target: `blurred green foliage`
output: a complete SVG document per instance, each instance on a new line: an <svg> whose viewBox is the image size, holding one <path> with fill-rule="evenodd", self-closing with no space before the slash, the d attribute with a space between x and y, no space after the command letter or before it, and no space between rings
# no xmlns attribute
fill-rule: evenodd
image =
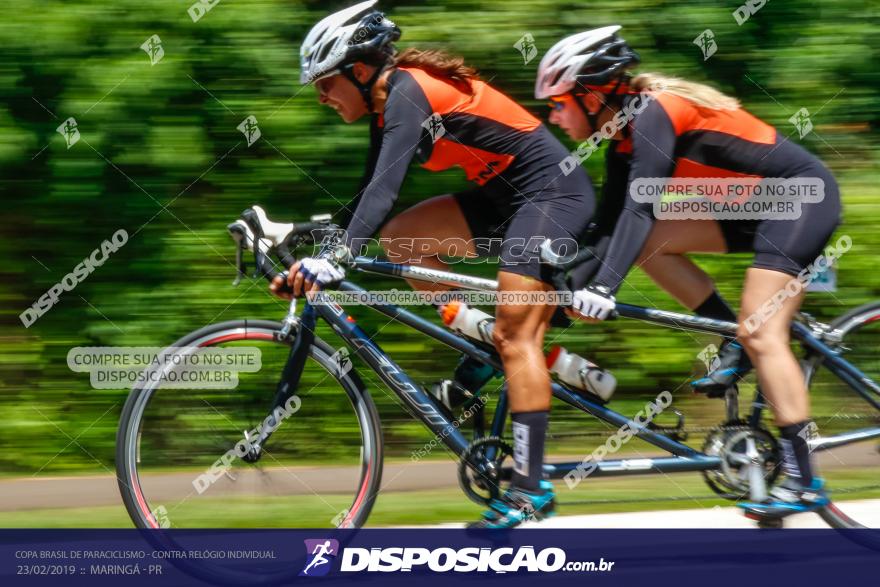
<svg viewBox="0 0 880 587"><path fill-rule="evenodd" d="M316 212L339 212L355 192L363 167L367 142L366 124L344 125L332 111L316 104L314 89L298 85L298 46L310 26L341 2L220 1L196 23L187 15L188 2L20 0L0 8L0 177L5 211L0 241L5 260L2 270L3 330L0 349L0 471L25 473L112 469L116 424L126 390L97 391L66 367L66 353L73 346L166 344L205 324L242 317L281 318L287 305L269 297L264 283L253 281L232 290L233 249L224 228L243 208L258 202L279 219L303 219ZM816 128L802 142L821 156L840 178L847 220L839 232L851 235L855 247L841 260L839 293L811 295L807 309L827 318L876 297L880 289L876 252L880 242L877 173L880 114L880 5L864 0L770 2L740 27L731 16L739 2L632 0L600 1L518 0L451 0L426 3L382 2L404 31L401 46L436 47L464 55L487 79L544 117L545 107L532 99L533 78L540 56L562 35L617 22L643 57L644 69L708 82L740 98L748 109L798 141L790 116L806 107ZM660 389L677 390L686 411L707 424L722 417L718 403L691 398L681 385L697 368L696 354L712 339L622 322L595 327L580 326L549 336L610 368L620 380L617 404L633 411ZM428 381L449 375L455 360L451 352L367 310L353 312L402 365ZM17 316L121 227L130 235L129 243L26 330ZM407 422L396 403L369 378L396 455L428 439L418 424ZM397 208L465 187L462 173L431 174L415 167L404 185ZM714 276L726 297L736 300L748 256L700 257L699 262ZM635 270L619 299L674 309L676 304ZM250 147L236 127L249 115L256 116L262 137ZM526 64L514 45L525 32L534 36L539 56ZM70 116L76 119L81 140L69 148L56 128ZM705 61L693 40L711 28L719 50ZM554 431L591 429L588 424L559 409ZM157 34L165 55L155 66L140 45ZM382 290L402 283L364 276L362 284ZM598 184L603 179L600 156L585 163ZM475 269L491 276L492 266Z"/></svg>

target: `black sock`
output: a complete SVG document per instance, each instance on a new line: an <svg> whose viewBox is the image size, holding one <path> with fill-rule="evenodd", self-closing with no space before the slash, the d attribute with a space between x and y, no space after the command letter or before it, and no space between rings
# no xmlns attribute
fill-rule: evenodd
<svg viewBox="0 0 880 587"><path fill-rule="evenodd" d="M536 492L540 490L540 482L543 477L543 468L545 437L548 425L549 411L537 411L533 412L524 412L511 414L514 444L514 473L512 481L512 485L524 490Z"/></svg>
<svg viewBox="0 0 880 587"><path fill-rule="evenodd" d="M779 427L783 449L783 470L786 476L799 481L804 486L810 486L813 481L813 474L810 456L809 440L813 433L813 422L808 420L800 423Z"/></svg>
<svg viewBox="0 0 880 587"><path fill-rule="evenodd" d="M697 315L713 319L733 322L737 322L737 315L723 299L715 289L709 297L700 304L694 311Z"/></svg>
<svg viewBox="0 0 880 587"><path fill-rule="evenodd" d="M737 323L737 317L734 312L715 289L694 311L697 315L708 318L733 322ZM729 343L734 340L734 338L725 336L722 340Z"/></svg>

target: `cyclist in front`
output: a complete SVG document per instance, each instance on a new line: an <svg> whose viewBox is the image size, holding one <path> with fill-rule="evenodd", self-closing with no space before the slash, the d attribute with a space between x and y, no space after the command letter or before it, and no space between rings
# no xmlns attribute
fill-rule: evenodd
<svg viewBox="0 0 880 587"><path fill-rule="evenodd" d="M559 42L541 59L536 86L536 97L552 99L554 107L550 121L564 128L572 138L583 139L610 123L619 112L631 112L630 118L615 131L608 150L610 181L619 187L620 211L602 264L588 286L575 292L573 308L586 319L605 320L615 307L615 295L630 268L639 261L648 274L689 308L720 301L710 278L682 254L690 252L755 252L754 261L746 273L736 334L756 370L761 389L773 412L781 435L785 481L771 492L766 502L739 504L752 514L774 518L816 509L828 503L821 479L815 476L808 443L809 405L804 377L789 344L790 323L803 301L804 291L781 300L781 306L755 330L746 321L756 313L819 256L840 221L841 207L837 185L831 173L817 158L741 108L738 101L704 85L651 74L632 75L627 69L639 62L636 55L618 34L619 25L576 34ZM630 184L637 179L675 177L716 178L809 178L824 181L824 198L818 203L803 203L800 217L794 220L655 220L651 202L638 202L630 196ZM710 375L710 384L730 384L746 369L731 351L719 371Z"/></svg>
<svg viewBox="0 0 880 587"><path fill-rule="evenodd" d="M537 293L553 291L548 268L541 265L537 247L545 239L575 247L595 209L591 180L583 168L563 177L557 164L568 152L541 122L509 98L486 83L459 58L432 51L406 50L398 54L392 43L400 37L399 27L373 8L375 0L366 1L326 17L311 29L301 48L301 83L315 83L321 103L334 109L348 124L370 114L372 147L365 179L346 229L345 246L351 251L381 228L381 235L397 247L401 238L419 238L420 245L432 241L434 249L387 249L393 260L435 268L446 268L439 256L478 255L473 240L503 235L498 276L499 290ZM498 305L493 339L504 365L514 437L514 475L510 488L473 527L507 528L551 514L555 506L553 487L543 476L544 446L551 394L550 379L541 347L554 304ZM386 223L413 157L431 172L459 166L477 186L465 192L428 198ZM295 296L344 277L344 269L322 254L300 260L289 269L288 282ZM271 289L277 293L282 281L276 280Z"/></svg>

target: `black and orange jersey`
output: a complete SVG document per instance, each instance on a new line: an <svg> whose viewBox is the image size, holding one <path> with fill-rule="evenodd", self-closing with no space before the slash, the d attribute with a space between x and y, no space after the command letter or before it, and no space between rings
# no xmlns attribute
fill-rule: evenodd
<svg viewBox="0 0 880 587"><path fill-rule="evenodd" d="M353 240L370 237L381 225L391 210L411 162L414 158L427 170L440 171L458 166L463 169L467 179L502 197L506 194L528 195L541 191L559 175L558 162L568 155L566 149L537 119L513 100L483 81L472 80L472 94L453 83L414 67L399 67L390 74L387 83L387 99L382 115L375 115L371 127L371 154L366 175L347 228L349 245Z"/></svg>
<svg viewBox="0 0 880 587"><path fill-rule="evenodd" d="M652 203L635 201L629 194L629 185L634 180L644 178L688 177L703 178L788 178L827 174L827 170L812 154L779 134L775 129L741 108L734 110L718 110L701 107L686 99L667 93L659 92L650 95L651 102L630 122L628 138L610 145L608 156L618 161L629 156L627 182L616 181L615 194L606 189L602 208L614 207L614 199L622 203L607 254L594 282L616 291L641 251L655 221Z"/></svg>

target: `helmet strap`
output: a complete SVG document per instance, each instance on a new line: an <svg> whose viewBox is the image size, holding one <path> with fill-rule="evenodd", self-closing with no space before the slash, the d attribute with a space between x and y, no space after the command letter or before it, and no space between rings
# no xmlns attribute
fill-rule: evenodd
<svg viewBox="0 0 880 587"><path fill-rule="evenodd" d="M572 90L570 94L585 116L593 133L597 130L598 118L605 106L600 107L594 114L590 112L583 103L580 96L579 96Z"/></svg>
<svg viewBox="0 0 880 587"><path fill-rule="evenodd" d="M635 98L635 95L627 94L622 97L620 101L620 105L621 109L626 109L628 104ZM621 130L624 141L625 140L630 138L632 133L631 128L631 122L626 123Z"/></svg>
<svg viewBox="0 0 880 587"><path fill-rule="evenodd" d="M617 80L616 84L610 92L606 93L607 100L602 102L602 106L594 113L590 113L582 101L573 90L570 93L584 114L593 132L597 131L598 119L600 115L612 102L622 106L622 101L618 96L618 92L624 81L624 77L620 76Z"/></svg>
<svg viewBox="0 0 880 587"><path fill-rule="evenodd" d="M353 72L353 62L340 67L340 72L358 89L367 108L368 112L372 113L374 109L372 94L372 89L382 72L387 68L388 64L386 63L377 67L373 74L365 83L361 83L356 77Z"/></svg>
<svg viewBox="0 0 880 587"><path fill-rule="evenodd" d="M622 109L625 105L632 97L627 93L629 88L629 81L631 77L628 73L619 77L617 83L611 92L612 99L616 103L618 107ZM628 139L630 136L630 124L625 124L622 129L622 134L624 139ZM617 94L623 84L624 94Z"/></svg>

